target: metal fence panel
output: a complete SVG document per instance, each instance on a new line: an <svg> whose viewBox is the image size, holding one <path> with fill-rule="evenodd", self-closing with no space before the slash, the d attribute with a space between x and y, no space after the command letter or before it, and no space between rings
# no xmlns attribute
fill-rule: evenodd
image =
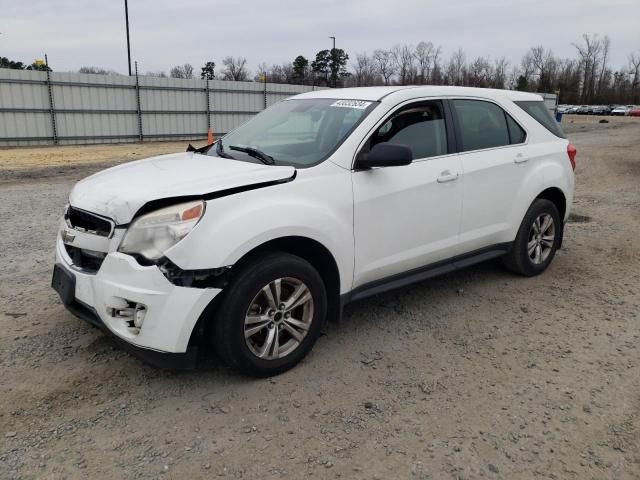
<svg viewBox="0 0 640 480"><path fill-rule="evenodd" d="M0 113L0 139L16 139L24 137L31 138L33 142L37 138L45 138L52 137L50 118L49 113L35 113L13 112L11 113Z"/></svg>
<svg viewBox="0 0 640 480"><path fill-rule="evenodd" d="M137 123L137 119L135 115L127 114L112 114L108 115L92 113L79 114L71 113L58 113L56 117L59 140L64 140L68 143L74 143L70 140L81 140L76 137L90 137L85 140L94 140L94 143L99 143L100 137L127 137L136 135Z"/></svg>
<svg viewBox="0 0 640 480"><path fill-rule="evenodd" d="M32 108L49 109L49 103L46 86L46 74L43 72L28 72L31 73L38 73L32 77L25 71L7 70L12 73L7 78L19 81L32 81L37 83L9 83L3 84L0 88L0 108Z"/></svg>
<svg viewBox="0 0 640 480"><path fill-rule="evenodd" d="M211 127L216 137L225 134L264 108L298 93L314 90L312 86L267 84L256 82L207 81L198 79L177 79L139 76L97 75L59 72L46 72L0 69L0 146L33 145L52 143L71 144L121 142L142 140L199 139L206 137L207 128Z"/></svg>

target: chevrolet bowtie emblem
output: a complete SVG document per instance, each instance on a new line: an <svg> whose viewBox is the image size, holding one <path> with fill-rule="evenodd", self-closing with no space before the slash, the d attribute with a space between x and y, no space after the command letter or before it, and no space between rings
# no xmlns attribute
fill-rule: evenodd
<svg viewBox="0 0 640 480"><path fill-rule="evenodd" d="M72 233L66 230L63 230L61 234L63 242L66 243L73 243L73 242L75 238L75 234Z"/></svg>

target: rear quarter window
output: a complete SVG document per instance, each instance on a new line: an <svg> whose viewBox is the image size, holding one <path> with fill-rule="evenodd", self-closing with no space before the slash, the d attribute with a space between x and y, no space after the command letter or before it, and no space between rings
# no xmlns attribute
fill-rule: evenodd
<svg viewBox="0 0 640 480"><path fill-rule="evenodd" d="M544 127L556 136L560 138L566 138L566 136L558 123L552 116L543 101L515 101L514 103L522 109Z"/></svg>

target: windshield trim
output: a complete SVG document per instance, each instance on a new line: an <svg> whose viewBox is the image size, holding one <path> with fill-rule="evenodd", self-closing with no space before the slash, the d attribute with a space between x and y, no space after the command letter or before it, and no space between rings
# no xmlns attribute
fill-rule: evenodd
<svg viewBox="0 0 640 480"><path fill-rule="evenodd" d="M297 169L304 169L316 166L324 162L332 156L343 144L350 136L353 132L371 113L381 102L379 101L367 101L371 104L364 109L363 115L357 120L345 134L341 140L339 140L329 152L318 160L316 162L302 165L294 162L287 161L274 157L275 163L271 165L280 166L291 166ZM246 162L264 164L245 153L237 152L247 157L247 160L240 158L233 157L233 159ZM218 140L223 141L229 135L255 117L251 118L239 125ZM283 101L284 102L293 102L306 99L289 98ZM341 98L324 98L321 100L349 100ZM261 113L282 102L281 101L260 112ZM209 153L216 150L209 150Z"/></svg>

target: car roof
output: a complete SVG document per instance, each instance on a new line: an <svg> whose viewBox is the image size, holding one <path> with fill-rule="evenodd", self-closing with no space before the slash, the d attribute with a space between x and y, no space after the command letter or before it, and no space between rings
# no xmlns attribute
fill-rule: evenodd
<svg viewBox="0 0 640 480"><path fill-rule="evenodd" d="M373 101L393 100L393 101L432 96L460 96L479 97L491 99L507 99L515 101L542 101L541 95L525 92L495 89L451 86L381 86L379 87L363 87L317 90L297 95L291 98L300 99L343 99Z"/></svg>

